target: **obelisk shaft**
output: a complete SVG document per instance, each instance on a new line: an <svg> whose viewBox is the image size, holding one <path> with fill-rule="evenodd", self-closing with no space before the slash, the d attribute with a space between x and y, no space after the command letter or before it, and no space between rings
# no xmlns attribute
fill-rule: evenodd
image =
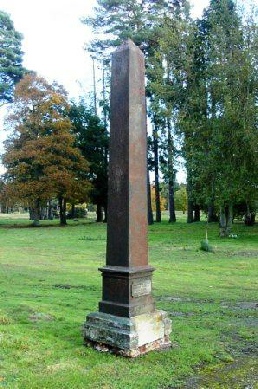
<svg viewBox="0 0 258 389"><path fill-rule="evenodd" d="M144 81L144 59L140 49L136 47L132 41L128 41L115 52L112 59L111 104L111 128L109 173L107 247L106 266L100 269L103 279L102 299L99 303L99 311L88 314L84 326L84 335L85 343L101 350L108 350L125 356L134 357L150 351L170 347L171 322L165 312L155 310L155 304L152 295L152 274L154 269L148 265L147 229L147 143L145 94Z"/></svg>
<svg viewBox="0 0 258 389"><path fill-rule="evenodd" d="M155 309L153 299L151 295L151 279L153 268L148 266L147 222L147 142L146 119L145 86L145 70L143 53L130 39L114 53L112 59L111 88L110 152L109 174L108 211L107 243L106 266L101 269L103 276L103 299L99 305L100 311L120 316L134 316Z"/></svg>
<svg viewBox="0 0 258 389"><path fill-rule="evenodd" d="M148 265L147 240L147 194L146 137L146 122L144 57L142 51L131 41L129 41L113 54L112 63L111 93L110 150L109 184L108 207L107 259L107 265L132 267L137 266L144 266Z"/></svg>

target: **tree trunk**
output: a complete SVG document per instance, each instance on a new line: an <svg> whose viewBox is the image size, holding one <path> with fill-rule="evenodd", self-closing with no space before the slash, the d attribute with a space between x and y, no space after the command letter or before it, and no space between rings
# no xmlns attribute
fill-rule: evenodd
<svg viewBox="0 0 258 389"><path fill-rule="evenodd" d="M220 216L219 223L220 233L220 237L228 237L231 232L232 228L233 216L233 208L232 204L228 204L230 205L225 205L221 207L220 208Z"/></svg>
<svg viewBox="0 0 258 389"><path fill-rule="evenodd" d="M244 216L244 222L246 226L253 226L255 223L255 212L253 211L251 211L251 209L248 203L247 206L246 212Z"/></svg>
<svg viewBox="0 0 258 389"><path fill-rule="evenodd" d="M47 207L40 207L40 220L46 220L47 218Z"/></svg>
<svg viewBox="0 0 258 389"><path fill-rule="evenodd" d="M174 154L174 146L172 134L172 130L170 120L167 120L168 136L168 200L169 218L169 222L175 222L176 220L175 210L174 197L174 184L175 180L174 165L173 161L174 157L173 152Z"/></svg>
<svg viewBox="0 0 258 389"><path fill-rule="evenodd" d="M58 200L59 204L60 220L60 225L63 226L67 225L66 216L66 201L63 197L59 197Z"/></svg>
<svg viewBox="0 0 258 389"><path fill-rule="evenodd" d="M216 213L215 212L214 204L213 203L210 203L209 207L208 205L208 212L207 219L208 223L213 222L218 222L218 217Z"/></svg>
<svg viewBox="0 0 258 389"><path fill-rule="evenodd" d="M75 212L75 206L73 203L71 206L71 219L74 219L76 217Z"/></svg>
<svg viewBox="0 0 258 389"><path fill-rule="evenodd" d="M194 209L193 202L190 200L188 200L187 203L187 223L193 223L194 219L193 218L193 213Z"/></svg>
<svg viewBox="0 0 258 389"><path fill-rule="evenodd" d="M96 211L97 215L97 220L95 221L99 222L103 222L103 209L101 204L97 204L97 213Z"/></svg>
<svg viewBox="0 0 258 389"><path fill-rule="evenodd" d="M212 176L211 183L211 199L208 206L208 212L207 219L208 223L211 222L218 222L219 220L219 218L217 214L216 213L214 204L215 200L214 190L215 192L214 186L215 186L213 177Z"/></svg>
<svg viewBox="0 0 258 389"><path fill-rule="evenodd" d="M151 188L150 183L149 170L147 173L147 187L148 203L148 225L152 225L154 222L152 209L151 196Z"/></svg>
<svg viewBox="0 0 258 389"><path fill-rule="evenodd" d="M36 199L33 204L32 207L29 208L30 218L30 220L34 220L33 221L32 225L35 227L39 226L40 214L40 203L39 199Z"/></svg>
<svg viewBox="0 0 258 389"><path fill-rule="evenodd" d="M168 200L169 218L169 223L176 222L175 208L174 195L174 182L172 185L172 182L169 182L168 187Z"/></svg>
<svg viewBox="0 0 258 389"><path fill-rule="evenodd" d="M159 164L158 145L158 138L157 129L155 125L154 130L154 135L153 133L154 142L154 161L155 181L155 196L156 216L156 222L161 222L161 207L160 196L159 177Z"/></svg>
<svg viewBox="0 0 258 389"><path fill-rule="evenodd" d="M193 221L195 222L199 222L200 220L200 206L197 204L195 204L194 207L194 214Z"/></svg>
<svg viewBox="0 0 258 389"><path fill-rule="evenodd" d="M53 220L53 209L52 202L53 201L49 200L48 205L48 220Z"/></svg>
<svg viewBox="0 0 258 389"><path fill-rule="evenodd" d="M190 177L190 175L188 171L187 178L187 223L193 223L194 219L193 218L194 207L192 197L192 187Z"/></svg>
<svg viewBox="0 0 258 389"><path fill-rule="evenodd" d="M6 214L8 214L8 208L5 203L2 203L1 206L1 213Z"/></svg>

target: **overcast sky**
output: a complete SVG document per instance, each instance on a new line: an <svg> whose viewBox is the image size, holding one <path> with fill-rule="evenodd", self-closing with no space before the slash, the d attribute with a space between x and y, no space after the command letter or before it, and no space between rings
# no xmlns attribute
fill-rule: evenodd
<svg viewBox="0 0 258 389"><path fill-rule="evenodd" d="M64 86L71 96L75 96L82 95L92 90L92 62L89 54L83 50L84 44L92 38L92 34L89 28L80 22L81 17L89 15L96 4L96 0L0 0L0 9L9 13L14 24L15 29L23 34L24 67L35 71L40 75L47 78L51 83L54 79ZM209 0L192 0L195 12L200 14L204 6L207 6Z"/></svg>
<svg viewBox="0 0 258 389"><path fill-rule="evenodd" d="M78 95L80 92L78 81L83 85L91 72L91 67L89 70L89 54L83 50L84 43L91 38L90 29L80 22L80 18L89 14L95 1L93 0L0 0L0 9L9 13L14 24L15 29L23 34L24 67L35 71L40 75L46 78L51 82L55 80L64 85L67 90L72 95ZM84 85L85 88L90 89L89 85Z"/></svg>
<svg viewBox="0 0 258 389"><path fill-rule="evenodd" d="M23 34L24 37L22 47L24 54L23 64L27 69L35 71L50 82L56 81L64 86L69 93L71 97L75 97L84 96L93 90L92 60L90 58L90 54L83 49L85 43L93 38L90 28L81 23L80 18L90 15L94 6L96 6L96 0L0 0L0 10L5 11L9 13L16 30ZM209 0L191 0L193 11L193 17L201 16L203 8L209 4ZM6 136L2 129L2 120L4 113L4 107L0 111L0 154L2 147L1 142Z"/></svg>

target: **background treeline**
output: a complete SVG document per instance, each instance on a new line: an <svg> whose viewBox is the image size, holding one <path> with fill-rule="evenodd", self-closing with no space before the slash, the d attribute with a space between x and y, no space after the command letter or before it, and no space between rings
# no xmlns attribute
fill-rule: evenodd
<svg viewBox="0 0 258 389"><path fill-rule="evenodd" d="M248 9L237 7L233 0L211 0L201 19L193 20L190 15L190 6L187 0L121 0L117 1L99 0L93 17L84 19L83 23L91 26L97 38L85 48L91 52L95 63L102 67L101 88L94 82L94 94L92 104L82 99L77 102L68 102L65 92L57 85L45 86L52 97L44 96L40 108L28 95L33 88L25 87L26 81L35 85L38 79L36 75L24 71L23 88L18 84L14 92L12 108L7 124L13 131L6 143L6 150L3 160L7 172L3 180L3 192L10 201L15 195L31 207L35 199L38 204L57 198L62 209L68 201L73 204L84 201L97 204L99 222L107 205L107 189L110 53L127 38L131 39L144 51L146 62L146 83L148 114L149 154L148 158L151 184L150 197L153 201L156 221L160 222L164 196L169 212L169 222L176 222L175 205L175 193L179 188L186 205L180 205L181 209L187 212L187 223L200 220L201 210L206 212L208 221L219 221L221 237L230 234L234 214L240 213L245 215L246 224L254 224L258 198L258 143L257 110L258 95L257 80L258 32L255 6L251 4ZM176 174L183 164L187 174L186 187L179 187L176 181ZM33 132L33 125L35 129L33 150L39 150L29 157L25 133ZM25 187L36 188L37 196L26 193ZM50 153L44 161L35 160L46 151ZM36 121L34 117L39 110L46 110ZM63 154L52 146L56 141ZM152 211L150 207L148 220L152 222ZM65 138L68 143L62 146L61 138ZM57 102L50 93L60 96ZM43 143L50 141L51 147ZM43 198L38 197L40 193L44 193ZM96 90L101 97L97 99ZM39 93L44 94L40 86Z"/></svg>

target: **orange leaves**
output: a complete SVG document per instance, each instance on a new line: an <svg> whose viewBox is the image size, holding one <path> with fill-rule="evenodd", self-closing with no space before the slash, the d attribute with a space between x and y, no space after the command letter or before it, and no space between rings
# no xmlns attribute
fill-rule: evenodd
<svg viewBox="0 0 258 389"><path fill-rule="evenodd" d="M8 127L12 126L13 133L5 144L6 150L3 161L6 168L7 190L10 197L15 198L31 203L36 199L45 200L55 197L61 196L66 199L86 197L90 187L86 179L88 168L88 164L79 151L74 145L75 141L71 131L72 125L67 115L69 106L64 89L56 84L50 85L42 78L38 77L34 74L28 75L17 85L13 107L13 112L9 115Z"/></svg>

